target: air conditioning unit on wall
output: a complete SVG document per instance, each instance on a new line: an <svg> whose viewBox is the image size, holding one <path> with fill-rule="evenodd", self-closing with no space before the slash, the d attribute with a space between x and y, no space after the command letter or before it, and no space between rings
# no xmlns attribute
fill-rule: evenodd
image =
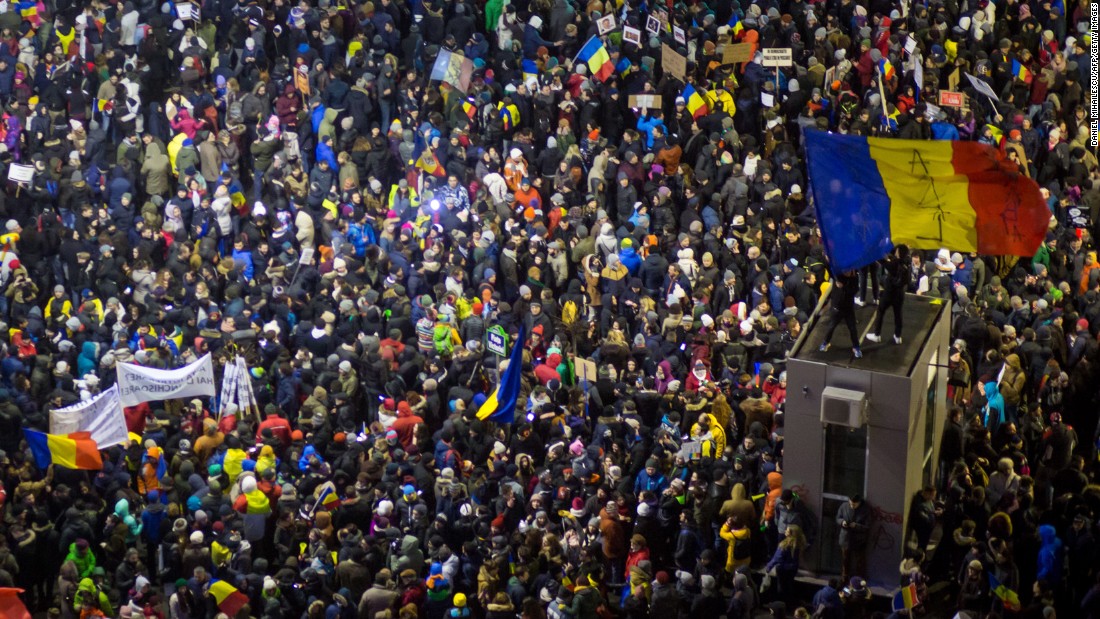
<svg viewBox="0 0 1100 619"><path fill-rule="evenodd" d="M833 387L827 387L822 391L820 414L820 422L828 424L846 426L852 428L862 427L867 422L867 410L868 400L865 392Z"/></svg>

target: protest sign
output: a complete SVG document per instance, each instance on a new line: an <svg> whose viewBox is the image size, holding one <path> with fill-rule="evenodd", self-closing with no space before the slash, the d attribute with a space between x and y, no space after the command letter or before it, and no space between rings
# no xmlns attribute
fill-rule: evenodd
<svg viewBox="0 0 1100 619"><path fill-rule="evenodd" d="M119 395L122 406L132 406L148 401L215 395L214 374L210 353L200 359L186 366L171 370L162 370L126 363L118 363L118 377Z"/></svg>

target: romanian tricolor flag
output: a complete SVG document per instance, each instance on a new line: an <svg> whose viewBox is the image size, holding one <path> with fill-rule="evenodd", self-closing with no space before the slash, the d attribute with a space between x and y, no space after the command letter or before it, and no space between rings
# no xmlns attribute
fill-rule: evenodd
<svg viewBox="0 0 1100 619"><path fill-rule="evenodd" d="M917 593L917 589L915 584L910 584L904 587L895 594L892 601L892 609L894 612L909 611L920 603Z"/></svg>
<svg viewBox="0 0 1100 619"><path fill-rule="evenodd" d="M1019 612L1022 607L1017 593L1013 590L1009 589L990 573L988 576L989 580L991 593L1001 601L1005 609L1011 612Z"/></svg>
<svg viewBox="0 0 1100 619"><path fill-rule="evenodd" d="M733 37L736 38L744 31L744 27L739 16L735 12L731 17L728 23L728 26Z"/></svg>
<svg viewBox="0 0 1100 619"><path fill-rule="evenodd" d="M334 482L329 481L318 487L317 492L316 508L323 508L327 511L332 511L339 507L341 503Z"/></svg>
<svg viewBox="0 0 1100 619"><path fill-rule="evenodd" d="M996 255L1032 256L1044 239L1051 216L1035 182L1022 174L1000 150L976 142L899 140L810 131L805 134L809 181L827 253L834 273L867 266L890 253L896 245L905 244L914 249L940 249Z"/></svg>
<svg viewBox="0 0 1100 619"><path fill-rule="evenodd" d="M51 464L71 469L98 470L103 468L102 458L96 443L87 432L79 432L66 435L54 435L28 429L24 429L24 436L40 469L46 469Z"/></svg>
<svg viewBox="0 0 1100 619"><path fill-rule="evenodd" d="M538 78L539 71L537 63L531 59L524 59L522 62L522 72L523 82L526 83L533 79L537 80Z"/></svg>
<svg viewBox="0 0 1100 619"><path fill-rule="evenodd" d="M892 64L885 56L879 60L879 70L886 80L894 79L896 73Z"/></svg>
<svg viewBox="0 0 1100 619"><path fill-rule="evenodd" d="M42 21L38 12L38 4L37 0L25 0L14 4L18 9L23 20L28 21L32 26L36 28L41 25Z"/></svg>
<svg viewBox="0 0 1100 619"><path fill-rule="evenodd" d="M582 62L586 64L593 78L602 82L607 80L612 74L614 70L614 66L611 61L610 56L602 41L596 36L592 36L581 49L573 63Z"/></svg>
<svg viewBox="0 0 1100 619"><path fill-rule="evenodd" d="M446 171L440 163L435 155L429 149L425 149L420 155L416 162L415 166L428 174L437 177L442 178L446 178Z"/></svg>
<svg viewBox="0 0 1100 619"><path fill-rule="evenodd" d="M1014 59L1012 62L1012 72L1015 78L1026 84L1031 84L1033 80L1033 74L1025 65Z"/></svg>
<svg viewBox="0 0 1100 619"><path fill-rule="evenodd" d="M477 113L477 107L472 97L471 97L462 102L462 107L463 111L470 120L474 119Z"/></svg>
<svg viewBox="0 0 1100 619"><path fill-rule="evenodd" d="M220 611L231 617L235 617L242 607L249 603L249 598L227 582L223 580L216 580L211 582L208 591L214 599Z"/></svg>
<svg viewBox="0 0 1100 619"><path fill-rule="evenodd" d="M499 423L513 423L515 419L515 408L520 393L522 373L523 353L525 342L525 330L522 326L518 336L512 344L513 348L510 354L508 366L504 371L497 388L485 401L478 410L476 415L479 420L489 420Z"/></svg>
<svg viewBox="0 0 1100 619"><path fill-rule="evenodd" d="M697 119L706 115L709 111L705 96L706 93L698 91L692 84L687 84L681 94L685 101L687 109L693 118Z"/></svg>
<svg viewBox="0 0 1100 619"><path fill-rule="evenodd" d="M506 105L501 101L498 106L499 115L502 121L504 130L508 131L517 126L520 121L520 114L518 108L515 104Z"/></svg>

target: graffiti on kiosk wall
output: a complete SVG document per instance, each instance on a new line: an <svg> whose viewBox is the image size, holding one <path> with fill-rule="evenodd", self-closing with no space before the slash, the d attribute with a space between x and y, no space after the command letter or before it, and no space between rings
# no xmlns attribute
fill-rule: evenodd
<svg viewBox="0 0 1100 619"><path fill-rule="evenodd" d="M902 514L895 512L887 512L876 505L872 505L872 521L880 522L884 525L893 525L902 526Z"/></svg>

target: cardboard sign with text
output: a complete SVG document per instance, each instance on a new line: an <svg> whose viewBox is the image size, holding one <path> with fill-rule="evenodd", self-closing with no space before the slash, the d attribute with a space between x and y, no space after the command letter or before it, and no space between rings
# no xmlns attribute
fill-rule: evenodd
<svg viewBox="0 0 1100 619"><path fill-rule="evenodd" d="M752 51L753 45L750 43L739 43L737 44L728 45L724 48L722 60L723 64L727 64L747 62L752 59Z"/></svg>

